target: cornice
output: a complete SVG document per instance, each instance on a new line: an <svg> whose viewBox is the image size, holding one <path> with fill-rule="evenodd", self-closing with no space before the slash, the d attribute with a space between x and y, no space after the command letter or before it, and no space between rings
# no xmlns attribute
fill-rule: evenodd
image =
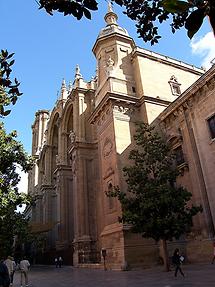
<svg viewBox="0 0 215 287"><path fill-rule="evenodd" d="M139 56L150 59L154 61L166 64L174 67L179 68L183 70L188 71L201 76L205 71L202 69L178 60L161 54L145 49L138 47L137 47L133 50L132 55L133 60L136 56Z"/></svg>
<svg viewBox="0 0 215 287"><path fill-rule="evenodd" d="M46 113L48 116L49 114L49 110L43 109L42 110L38 110L35 114L35 116L39 116L38 115Z"/></svg>
<svg viewBox="0 0 215 287"><path fill-rule="evenodd" d="M95 123L96 119L100 116L99 115L105 108L110 102L114 102L118 104L121 103L122 103L127 106L132 105L137 105L139 100L138 98L130 96L123 94L119 94L108 92L107 92L103 99L95 109L89 118L89 122L92 124Z"/></svg>
<svg viewBox="0 0 215 287"><path fill-rule="evenodd" d="M96 54L96 50L100 42L102 42L106 40L110 41L111 38L115 38L117 39L124 40L124 42L132 43L132 48L134 49L136 46L134 40L129 36L127 36L116 32L114 33L113 33L109 35L103 35L105 36L98 37L92 49L93 53Z"/></svg>
<svg viewBox="0 0 215 287"><path fill-rule="evenodd" d="M78 142L75 142L69 150L69 154L71 154L74 150L81 149L96 150L98 148L98 144L97 140L96 142L82 142L76 141Z"/></svg>
<svg viewBox="0 0 215 287"><path fill-rule="evenodd" d="M55 171L53 172L56 173L59 171L66 170L69 171L67 170L72 170L72 167L68 165L62 164L58 164Z"/></svg>
<svg viewBox="0 0 215 287"><path fill-rule="evenodd" d="M167 107L172 103L169 101L157 98L152 97L144 95L139 99L139 104L137 105L142 105L144 102L151 103L155 104L156 103L163 106Z"/></svg>

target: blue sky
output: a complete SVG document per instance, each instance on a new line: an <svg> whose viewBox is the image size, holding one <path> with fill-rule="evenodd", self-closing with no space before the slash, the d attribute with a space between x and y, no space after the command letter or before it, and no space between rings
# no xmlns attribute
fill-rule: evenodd
<svg viewBox="0 0 215 287"><path fill-rule="evenodd" d="M38 6L35 0L0 0L1 21L2 25L1 31L0 48L6 49L10 52L15 52L14 78L16 76L21 83L20 89L24 94L12 109L12 113L4 121L8 132L14 129L18 131L18 138L23 144L27 152L31 153L31 126L33 122L35 112L40 109L52 109L57 99L57 95L63 78L68 82L73 79L76 64L80 65L82 75L88 81L95 73L96 64L92 50L93 45L101 28L105 26L103 18L107 10L107 2L104 0L99 1L99 11L93 13L91 21L86 19L79 21L70 16L64 16L57 13L51 17L43 10L38 10ZM133 37L138 46L193 64L200 67L204 61L208 61L207 57L214 58L215 54L214 48L215 44L210 28L206 21L193 42L189 40L184 29L172 36L169 26L166 25L162 26L161 31L163 37L159 44L154 46L147 44L137 37L135 23L127 18L122 12L121 8L115 5L114 10L119 16L118 23L128 30L129 34Z"/></svg>

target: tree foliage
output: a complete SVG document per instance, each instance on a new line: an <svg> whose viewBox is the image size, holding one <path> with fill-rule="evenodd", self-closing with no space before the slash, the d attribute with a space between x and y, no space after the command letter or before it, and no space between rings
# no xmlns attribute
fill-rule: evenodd
<svg viewBox="0 0 215 287"><path fill-rule="evenodd" d="M22 244L28 240L29 233L29 229L28 222L25 218L23 214L16 212L11 208L8 209L3 212L2 210L0 211L1 215L0 220L0 231L1 229L0 238L0 254L1 258L2 258L15 253L16 251L17 242L21 242Z"/></svg>
<svg viewBox="0 0 215 287"><path fill-rule="evenodd" d="M194 34L198 31L201 26L203 21L206 16L209 18L213 31L215 31L215 5L214 0L190 0L186 1L176 0L152 0L146 1L124 0L113 0L111 1L125 8L125 14L130 18L136 22L137 31L140 37L146 42L150 42L152 45L158 42L161 37L158 33L158 26L165 21L171 19L171 29L174 34L177 29L179 29L184 26L187 30L188 37L192 38ZM44 8L49 14L53 15L53 11L57 11L62 13L65 15L72 15L79 20L84 16L89 19L91 19L91 12L98 9L96 0L39 0L40 9Z"/></svg>
<svg viewBox="0 0 215 287"><path fill-rule="evenodd" d="M0 55L0 117L2 117L6 116L10 113L10 109L5 110L5 107L7 107L15 104L18 98L18 97L22 95L19 90L19 86L20 84L16 78L15 77L14 81L11 79L12 67L15 61L16 60L11 60L15 53L9 54L7 50L1 50Z"/></svg>
<svg viewBox="0 0 215 287"><path fill-rule="evenodd" d="M207 15L210 21L213 31L215 31L215 27L214 16L215 10L214 1L196 0L183 1L179 0L160 0L140 1L124 0L123 3L126 9L125 14L129 15L127 16L138 23L136 25L139 36L142 37L145 42L151 42L151 44L157 43L161 37L158 33L158 23L162 23L167 20L171 21L170 25L173 34L178 29L184 26L187 30L188 37L192 38L195 33L199 30L203 22L203 20Z"/></svg>
<svg viewBox="0 0 215 287"><path fill-rule="evenodd" d="M96 10L98 9L96 0L76 0L72 1L68 0L41 0L39 1L40 7L40 9L44 8L48 14L53 15L53 11L54 11L62 12L65 16L68 15L72 15L78 19L79 20L84 16L89 19L91 19L91 13L90 11Z"/></svg>
<svg viewBox="0 0 215 287"><path fill-rule="evenodd" d="M128 193L123 191L118 190L116 194L121 202L123 210L121 221L132 224L132 230L141 234L145 237L153 238L157 241L161 239L170 240L174 238L178 239L183 233L189 232L192 225L192 217L201 210L201 206L189 206L188 203L190 201L192 194L182 187L175 184L176 178L178 173L177 169L174 165L174 155L170 153L170 148L153 129L146 124L141 123L137 129L137 133L134 138L138 147L130 152L129 159L133 161L133 165L123 168L128 188Z"/></svg>
<svg viewBox="0 0 215 287"><path fill-rule="evenodd" d="M0 250L1 256L11 254L12 250L13 242L16 235L19 238L23 238L27 236L28 232L28 223L23 214L17 213L17 207L23 204L28 204L31 202L31 198L27 195L19 191L17 186L20 180L20 177L17 170L18 165L25 173L32 167L33 159L26 154L21 143L16 140L16 132L11 132L10 134L6 134L3 124L1 122L0 127Z"/></svg>
<svg viewBox="0 0 215 287"><path fill-rule="evenodd" d="M163 240L163 241L177 239L183 234L188 233L192 226L192 217L202 210L202 206L191 205L191 201L192 194L181 186L177 186L175 182L178 172L177 168L174 164L174 155L170 153L170 148L160 136L148 124L140 123L137 129L137 132L134 138L138 147L130 152L129 157L133 164L123 169L127 184L127 192L123 191L116 187L114 191L108 194L108 196L113 196L118 198L122 206L122 216L119 218L120 222L131 224L131 231L142 234L144 238L152 238L156 241Z"/></svg>

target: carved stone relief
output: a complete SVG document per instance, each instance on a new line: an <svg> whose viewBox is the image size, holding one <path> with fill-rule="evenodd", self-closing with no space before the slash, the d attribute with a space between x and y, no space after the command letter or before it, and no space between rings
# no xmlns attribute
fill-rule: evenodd
<svg viewBox="0 0 215 287"><path fill-rule="evenodd" d="M112 153L113 145L112 141L108 138L106 138L103 146L103 156L104 158L107 157Z"/></svg>
<svg viewBox="0 0 215 287"><path fill-rule="evenodd" d="M48 179L46 175L44 174L42 178L42 184L44 185L48 184Z"/></svg>
<svg viewBox="0 0 215 287"><path fill-rule="evenodd" d="M115 62L114 61L111 57L110 55L106 63L107 68L108 67L113 67Z"/></svg>
<svg viewBox="0 0 215 287"><path fill-rule="evenodd" d="M115 105L114 107L114 111L117 112L118 112L124 115L128 115L130 116L134 111L135 110L131 107L126 106L128 107L126 107L121 105Z"/></svg>
<svg viewBox="0 0 215 287"><path fill-rule="evenodd" d="M60 163L60 156L58 155L56 155L56 165L59 165Z"/></svg>
<svg viewBox="0 0 215 287"><path fill-rule="evenodd" d="M106 72L107 76L112 76L113 74L114 66L115 62L114 61L111 57L110 55L108 59L106 62Z"/></svg>
<svg viewBox="0 0 215 287"><path fill-rule="evenodd" d="M71 143L74 143L76 139L76 135L74 131L72 129L69 133L69 138Z"/></svg>
<svg viewBox="0 0 215 287"><path fill-rule="evenodd" d="M74 176L77 174L77 152L74 152L72 155L71 160L72 172Z"/></svg>

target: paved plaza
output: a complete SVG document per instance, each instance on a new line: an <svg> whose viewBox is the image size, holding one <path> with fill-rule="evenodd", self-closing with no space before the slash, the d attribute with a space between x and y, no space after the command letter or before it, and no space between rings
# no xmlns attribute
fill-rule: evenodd
<svg viewBox="0 0 215 287"><path fill-rule="evenodd" d="M163 271L162 267L158 267L154 268L135 271L109 271L86 269L74 268L70 266L65 266L57 269L53 266L33 266L30 271L29 276L29 287L104 287L183 287L196 287L200 286L205 287L215 287L215 265L207 264L197 264L193 265L187 265L183 266L183 270L186 275L184 279L179 273L178 278L174 278L174 271L167 272L169 273ZM20 287L20 273L16 272L14 280L14 287Z"/></svg>

